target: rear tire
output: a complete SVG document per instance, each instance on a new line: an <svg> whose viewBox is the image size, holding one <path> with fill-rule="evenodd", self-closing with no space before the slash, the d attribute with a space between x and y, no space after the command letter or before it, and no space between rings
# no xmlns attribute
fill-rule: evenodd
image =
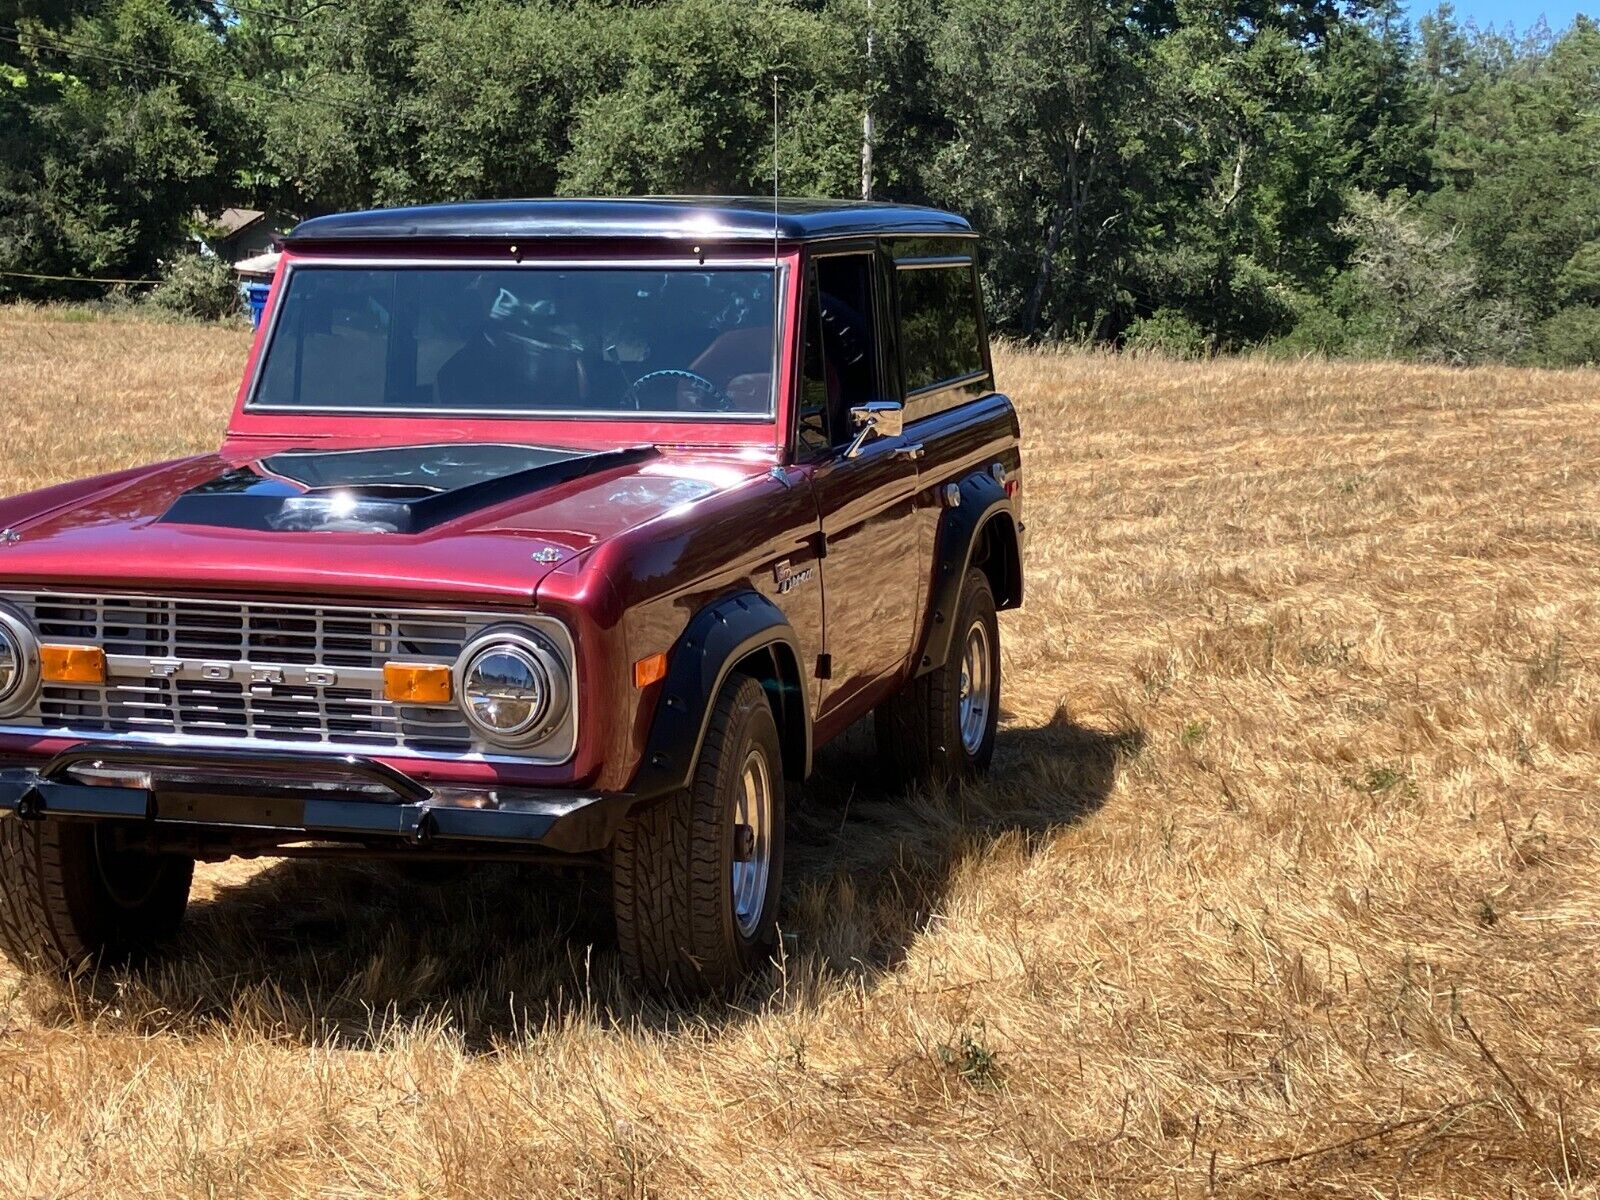
<svg viewBox="0 0 1600 1200"><path fill-rule="evenodd" d="M776 723L762 685L756 679L735 676L726 682L716 700L690 788L667 797L622 824L613 847L613 899L620 953L625 971L649 987L687 995L728 992L771 959L777 939L776 914L783 864L784 799L781 751Z"/></svg>
<svg viewBox="0 0 1600 1200"><path fill-rule="evenodd" d="M118 963L143 954L175 936L187 905L194 864L188 857L150 854L116 846L113 829L93 822L9 819L0 822L0 948L17 966L36 971L69 972L86 963Z"/></svg>
<svg viewBox="0 0 1600 1200"><path fill-rule="evenodd" d="M954 634L945 664L915 678L874 712L874 725L879 754L901 784L934 784L970 778L986 770L992 759L998 722L1000 683L1000 643L994 592L983 570L969 569L963 587Z"/></svg>

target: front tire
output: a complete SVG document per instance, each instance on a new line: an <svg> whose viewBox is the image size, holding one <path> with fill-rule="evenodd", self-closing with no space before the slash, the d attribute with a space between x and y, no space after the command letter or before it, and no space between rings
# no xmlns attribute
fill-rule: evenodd
<svg viewBox="0 0 1600 1200"><path fill-rule="evenodd" d="M993 588L984 572L974 567L964 581L954 635L945 664L914 679L875 711L874 722L879 753L901 783L933 784L971 778L987 769L992 759L998 723L1000 684L1000 642Z"/></svg>
<svg viewBox="0 0 1600 1200"><path fill-rule="evenodd" d="M613 899L620 953L625 970L646 985L681 994L727 992L771 959L777 940L776 914L783 864L784 795L781 751L776 723L762 685L756 679L735 676L719 692L690 788L666 798L623 823L613 846Z"/></svg>
<svg viewBox="0 0 1600 1200"><path fill-rule="evenodd" d="M175 936L187 905L194 864L188 857L152 854L117 846L113 829L93 822L0 820L0 949L18 966L31 970L69 972L86 963L118 963L145 953Z"/></svg>

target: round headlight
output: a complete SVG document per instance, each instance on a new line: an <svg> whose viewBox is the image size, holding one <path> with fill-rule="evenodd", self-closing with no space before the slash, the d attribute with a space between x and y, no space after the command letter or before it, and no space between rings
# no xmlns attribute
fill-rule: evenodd
<svg viewBox="0 0 1600 1200"><path fill-rule="evenodd" d="M549 674L529 653L515 646L495 646L478 654L467 668L464 695L472 722L497 736L516 736L537 725L549 705Z"/></svg>
<svg viewBox="0 0 1600 1200"><path fill-rule="evenodd" d="M0 703L10 697L16 690L21 680L23 654L14 635L5 626L0 626Z"/></svg>
<svg viewBox="0 0 1600 1200"><path fill-rule="evenodd" d="M496 631L469 648L461 663L459 695L467 720L488 739L501 743L526 744L543 739L558 725L567 705L565 671L555 652L539 640L518 632Z"/></svg>
<svg viewBox="0 0 1600 1200"><path fill-rule="evenodd" d="M31 703L38 679L38 660L37 643L27 623L8 609L0 608L0 715L12 715Z"/></svg>

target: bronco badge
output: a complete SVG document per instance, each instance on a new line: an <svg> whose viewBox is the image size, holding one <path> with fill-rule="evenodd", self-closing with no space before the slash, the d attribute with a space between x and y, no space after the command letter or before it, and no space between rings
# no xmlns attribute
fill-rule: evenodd
<svg viewBox="0 0 1600 1200"><path fill-rule="evenodd" d="M785 559L776 563L773 568L774 576L779 594L786 594L794 588L810 580L814 573L814 568L809 566L796 571L792 566L789 560Z"/></svg>

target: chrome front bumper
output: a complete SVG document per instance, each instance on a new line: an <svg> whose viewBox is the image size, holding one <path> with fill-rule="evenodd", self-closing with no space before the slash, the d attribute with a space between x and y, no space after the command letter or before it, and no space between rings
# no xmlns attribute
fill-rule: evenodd
<svg viewBox="0 0 1600 1200"><path fill-rule="evenodd" d="M0 765L0 818L113 820L141 824L151 833L246 837L288 843L323 840L436 848L492 844L509 849L542 849L577 854L605 849L635 796L575 790L491 787L430 787L383 763L355 755L321 759L286 751L164 750L135 745L85 743L65 750L43 765Z"/></svg>

